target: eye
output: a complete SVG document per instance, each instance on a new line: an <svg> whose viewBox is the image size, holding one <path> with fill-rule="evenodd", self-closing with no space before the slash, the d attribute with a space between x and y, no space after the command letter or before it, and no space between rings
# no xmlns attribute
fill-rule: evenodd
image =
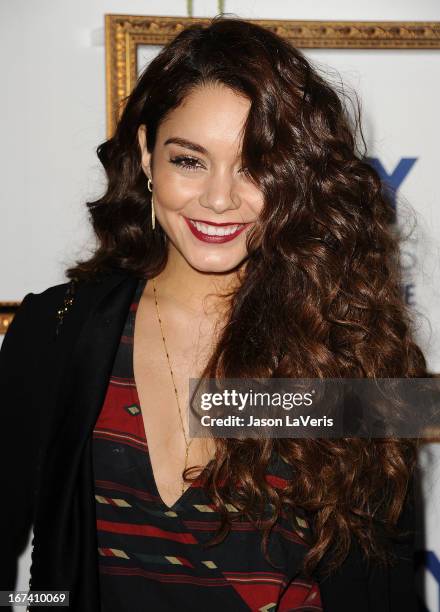
<svg viewBox="0 0 440 612"><path fill-rule="evenodd" d="M191 171L196 170L200 167L204 167L203 166L198 159L190 156L179 155L174 157L169 160L172 164Z"/></svg>

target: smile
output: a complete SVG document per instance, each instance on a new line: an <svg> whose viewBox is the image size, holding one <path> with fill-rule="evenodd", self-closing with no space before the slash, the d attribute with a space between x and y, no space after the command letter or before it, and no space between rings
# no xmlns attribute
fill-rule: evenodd
<svg viewBox="0 0 440 612"><path fill-rule="evenodd" d="M191 219L184 217L189 228L195 237L203 242L214 243L222 243L230 241L236 238L250 223L240 223L234 224L230 223L220 224L213 224Z"/></svg>

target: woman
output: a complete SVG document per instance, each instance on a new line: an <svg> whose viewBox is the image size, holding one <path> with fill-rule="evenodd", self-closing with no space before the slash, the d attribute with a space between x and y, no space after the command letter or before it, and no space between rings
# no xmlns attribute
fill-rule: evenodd
<svg viewBox="0 0 440 612"><path fill-rule="evenodd" d="M109 180L105 195L88 205L99 245L92 256L66 270L70 282L26 295L5 337L1 353L1 393L9 420L3 430L8 499L2 539L9 565L2 588L14 589L15 560L24 546L30 525L34 524L31 582L32 590L69 590L71 610L237 610L416 611L413 564L414 530L412 480L417 444L404 439L190 439L187 426L188 378L213 377L337 378L342 377L425 377L425 358L412 338L411 319L400 294L397 240L390 231L391 211L384 198L379 177L356 150L355 133L341 99L298 50L270 31L238 19L215 18L208 27L191 26L178 35L148 66L129 97L114 136L97 149ZM20 445L10 432L20 430Z"/></svg>

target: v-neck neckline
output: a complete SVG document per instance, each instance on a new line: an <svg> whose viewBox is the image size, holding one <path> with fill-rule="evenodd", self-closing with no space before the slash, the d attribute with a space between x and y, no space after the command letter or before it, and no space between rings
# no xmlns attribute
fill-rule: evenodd
<svg viewBox="0 0 440 612"><path fill-rule="evenodd" d="M141 406L135 383L132 389L136 405L139 407L138 422L139 432L145 444L146 449L145 453L148 471L151 478L151 482L153 486L153 492L159 503L166 511L170 511L177 512L182 509L182 505L193 492L196 487L200 482L202 478L212 461L208 463L196 479L192 482L190 484L171 506L167 505L162 498L158 489L149 451L148 442L143 418Z"/></svg>
<svg viewBox="0 0 440 612"><path fill-rule="evenodd" d="M144 442L146 449L145 453L146 457L147 469L150 475L153 488L153 492L159 503L167 512L177 512L182 509L182 505L198 486L209 467L214 461L210 460L197 477L184 491L171 506L167 505L162 498L158 489L149 451L148 441L142 409L134 374L134 335L137 310L140 299L148 279L140 279L134 295L133 302L135 308L132 307L132 314L133 318L132 322L131 331L132 336L130 362L130 370L129 374L133 383L131 387L133 398L133 402L139 407L138 420L138 426L140 435Z"/></svg>

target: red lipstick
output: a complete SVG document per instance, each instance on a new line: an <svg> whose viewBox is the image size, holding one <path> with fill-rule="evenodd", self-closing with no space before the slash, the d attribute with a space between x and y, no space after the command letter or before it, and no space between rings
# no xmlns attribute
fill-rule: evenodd
<svg viewBox="0 0 440 612"><path fill-rule="evenodd" d="M185 217L184 218L193 235L199 240L206 243L216 243L216 244L229 242L237 237L250 223L243 224L235 223L219 223L209 222L197 219L191 220ZM238 226L235 232L222 235L208 235L207 233L200 231L192 221L196 221L205 225L225 228L228 226Z"/></svg>

